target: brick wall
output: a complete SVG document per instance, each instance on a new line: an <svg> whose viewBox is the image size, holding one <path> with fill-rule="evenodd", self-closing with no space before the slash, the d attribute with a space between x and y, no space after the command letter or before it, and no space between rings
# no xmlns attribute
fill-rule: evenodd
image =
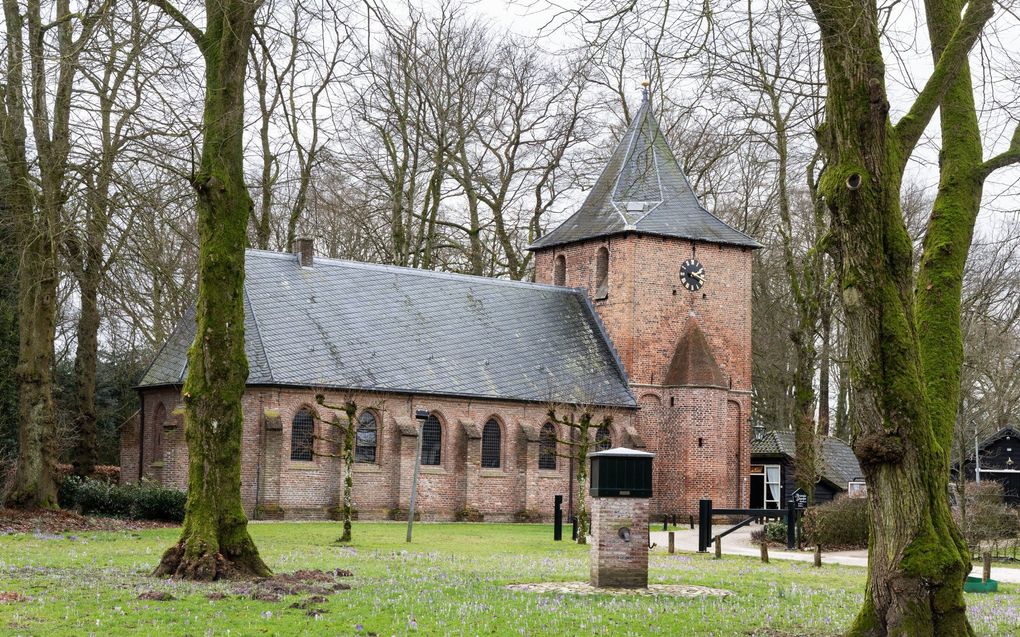
<svg viewBox="0 0 1020 637"><path fill-rule="evenodd" d="M634 424L648 450L656 453L651 513L697 513L697 499L708 496L727 506L746 506L749 465L749 426L751 379L751 251L745 248L642 235L625 235L545 249L536 254L536 281L551 284L555 259L562 254L566 263L566 286L583 288L594 295L596 255L601 246L610 250L608 298L594 302L620 356L641 409ZM690 318L696 319L726 380L725 387L668 387L663 385L674 351L688 329ZM680 285L679 266L693 256L705 266L707 282L698 292L690 292Z"/></svg>
<svg viewBox="0 0 1020 637"><path fill-rule="evenodd" d="M658 237L630 235L547 249L536 254L536 279L551 284L555 257L561 254L566 258L566 285L595 291L596 254L603 245L609 250L608 297L594 303L626 368L640 411L613 410L613 445L643 446L656 453L653 498L648 504L651 513L696 513L698 498L708 497L727 506L747 506L751 372L751 251L740 248ZM556 470L538 470L538 430L546 420L547 405L392 394L328 394L326 403L340 404L349 398L378 415L377 462L354 465L354 502L362 518L377 519L408 507L417 442L416 408L435 412L442 425L442 463L437 467L422 467L418 489L418 509L426 519L451 519L464 507L479 510L486 520L506 520L525 510L550 519L554 495L563 495L570 502L570 459L558 457ZM327 440L317 440L313 461L291 461L291 422L302 406L316 412L319 437L340 437L327 423L339 415L314 405L315 390L251 387L244 397L244 439L242 449L242 496L247 512L292 518L322 518L340 502L342 467ZM139 434L142 438L141 468L145 475L184 488L187 483L187 458L178 387L144 390L140 425L122 437L122 481L138 478ZM669 362L692 317L696 318L726 379L726 387L663 387ZM481 469L481 429L490 417L501 423L501 467ZM689 292L680 285L679 265L693 255L704 264L708 281L698 293ZM166 415L163 426L154 425L161 405ZM560 430L559 439L570 438L569 431Z"/></svg>
<svg viewBox="0 0 1020 637"><path fill-rule="evenodd" d="M570 499L570 459L558 457L556 470L538 470L538 431L546 419L548 405L511 402L381 394L326 393L326 403L338 405L349 399L376 414L378 425L376 463L355 463L353 501L362 519L384 519L395 509L408 509L419 425L413 416L416 409L427 409L439 418L442 428L441 465L421 467L416 507L424 519L450 520L465 506L479 510L487 521L505 521L526 510L551 520L555 494ZM341 431L328 425L336 417L346 423L345 416L314 404L315 389L251 388L243 398L244 423L241 466L242 498L247 513L254 517L283 517L287 519L323 519L342 501L342 466L337 447L328 440L341 438ZM187 484L187 455L178 387L144 390L142 410L153 415L162 403L174 425L163 430L162 463L155 461L153 426L145 428L146 450L142 465L150 468L156 463L161 475L147 469L146 475L183 489ZM312 461L291 461L291 423L301 408L311 409L316 415L315 453ZM485 422L494 417L501 426L500 468L481 468L481 432ZM129 434L122 438L122 468L137 467L138 438ZM636 411L623 409L597 413L612 416L614 433L636 423ZM124 481L137 479L137 468L121 473ZM570 438L567 430L558 432L561 439ZM561 444L560 453L568 454L566 446Z"/></svg>
<svg viewBox="0 0 1020 637"><path fill-rule="evenodd" d="M751 276L752 254L749 249L654 236L626 235L550 248L536 253L536 282L552 284L554 259L562 254L566 261L566 286L586 288L590 296L594 294L596 253L600 247L607 247L610 253L608 298L595 304L634 384L661 385L676 345L686 330L688 317L696 317L723 372L737 391L751 391ZM705 266L707 282L698 292L688 292L680 283L679 266L690 257L695 257Z"/></svg>

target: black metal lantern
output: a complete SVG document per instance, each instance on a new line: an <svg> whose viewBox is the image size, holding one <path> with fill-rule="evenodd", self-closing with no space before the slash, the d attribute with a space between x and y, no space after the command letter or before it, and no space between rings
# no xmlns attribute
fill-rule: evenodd
<svg viewBox="0 0 1020 637"><path fill-rule="evenodd" d="M655 454L621 447L589 454L591 461L591 475L590 496L595 497L613 497L650 498L652 494L652 461Z"/></svg>

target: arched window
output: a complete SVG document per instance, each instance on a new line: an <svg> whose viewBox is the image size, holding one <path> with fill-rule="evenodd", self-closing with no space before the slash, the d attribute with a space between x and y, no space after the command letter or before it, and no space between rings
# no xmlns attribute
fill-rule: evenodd
<svg viewBox="0 0 1020 637"><path fill-rule="evenodd" d="M608 279L609 257L609 251L605 246L599 248L596 259L596 274L595 299L599 300L607 298L608 294Z"/></svg>
<svg viewBox="0 0 1020 637"><path fill-rule="evenodd" d="M554 267L554 284L558 286L566 286L566 270L565 255L559 255L555 258Z"/></svg>
<svg viewBox="0 0 1020 637"><path fill-rule="evenodd" d="M556 449L557 445L555 427L550 423L545 423L541 429L539 439L539 460L538 458L539 469L556 469L557 460L556 453Z"/></svg>
<svg viewBox="0 0 1020 637"><path fill-rule="evenodd" d="M499 468L501 456L501 431L499 423L494 419L490 419L484 426L482 434L481 468Z"/></svg>
<svg viewBox="0 0 1020 637"><path fill-rule="evenodd" d="M294 417L292 422L291 441L291 450L290 457L292 461L309 461L313 460L313 450L314 420L311 411L306 408L302 408Z"/></svg>
<svg viewBox="0 0 1020 637"><path fill-rule="evenodd" d="M595 444L598 451L602 451L610 449L612 445L611 433L608 426L603 425L598 427L596 434Z"/></svg>
<svg viewBox="0 0 1020 637"><path fill-rule="evenodd" d="M372 463L376 462L377 439L377 421L373 412L369 411L364 411L358 420L355 443L355 462L366 463Z"/></svg>
<svg viewBox="0 0 1020 637"><path fill-rule="evenodd" d="M434 415L429 415L428 419L423 423L422 430L421 464L437 466L441 463L442 426L438 418Z"/></svg>

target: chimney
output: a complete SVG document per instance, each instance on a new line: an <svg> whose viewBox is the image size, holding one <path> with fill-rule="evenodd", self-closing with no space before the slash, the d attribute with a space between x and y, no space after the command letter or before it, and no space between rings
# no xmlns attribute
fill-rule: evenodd
<svg viewBox="0 0 1020 637"><path fill-rule="evenodd" d="M297 238L293 240L292 251L298 258L299 263L301 267L313 267L314 242L312 238Z"/></svg>

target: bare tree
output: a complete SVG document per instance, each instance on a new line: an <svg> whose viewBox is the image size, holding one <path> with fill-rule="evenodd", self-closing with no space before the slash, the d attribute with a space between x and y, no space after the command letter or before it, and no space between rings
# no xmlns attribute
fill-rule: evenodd
<svg viewBox="0 0 1020 637"><path fill-rule="evenodd" d="M44 8L39 0L31 0L23 6L15 0L3 0L7 42L5 77L0 89L0 133L10 184L7 190L7 204L11 209L19 242L19 360L17 370L19 389L19 453L14 488L8 499L15 504L48 508L57 506L55 471L57 448L57 426L52 390L58 278L57 247L68 178L68 160L71 148L70 116L74 101L73 90L81 51L91 39L96 26L111 4L106 1L72 14L68 0L58 0L52 5L53 21L44 21ZM35 157L30 157L26 122L30 124ZM30 86L28 98L23 90ZM49 66L55 58L56 68Z"/></svg>

